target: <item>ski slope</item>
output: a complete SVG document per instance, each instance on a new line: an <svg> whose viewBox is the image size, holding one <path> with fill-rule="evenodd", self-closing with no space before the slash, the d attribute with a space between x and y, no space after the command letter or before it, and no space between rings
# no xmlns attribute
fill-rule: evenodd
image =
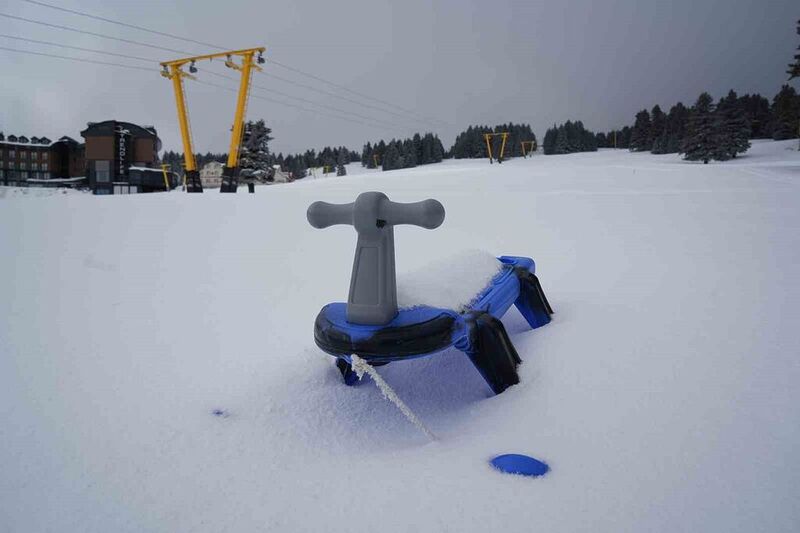
<svg viewBox="0 0 800 533"><path fill-rule="evenodd" d="M160 194L121 196L0 194L0 532L332 531L485 532L797 531L800 520L800 348L800 156L795 142L762 141L735 162L703 165L683 162L677 157L615 151L513 160L491 166L485 161L457 161L385 173L349 166L350 175L258 188L256 194ZM382 376L440 440L430 443L368 381L355 388L344 387L330 357L315 348L312 332L315 315L324 303L346 299L356 234L350 226L315 231L304 218L311 201L348 202L367 190L381 190L398 202L437 197L448 211L444 224L434 232L409 226L396 228L398 278L468 249L531 256L555 312L553 323L532 332L513 308L503 320L522 358L521 383L495 398L467 359L458 351L378 368ZM539 480L502 475L486 462L499 453L526 453L546 461L553 470ZM443 284L459 284L459 273L440 269Z"/></svg>

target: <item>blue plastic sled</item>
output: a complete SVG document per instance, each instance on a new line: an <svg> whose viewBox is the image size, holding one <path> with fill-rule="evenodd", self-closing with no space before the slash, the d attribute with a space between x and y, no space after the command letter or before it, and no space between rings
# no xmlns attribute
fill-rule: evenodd
<svg viewBox="0 0 800 533"><path fill-rule="evenodd" d="M496 394L519 382L517 366L521 361L500 319L514 303L533 329L549 323L553 312L536 277L534 260L525 257L501 256L502 269L493 279L491 285L476 297L475 303L463 312L424 306L401 310L389 324L377 326L352 324L346 320L346 303L331 303L322 308L315 322L315 341L319 348L337 358L337 364L346 384L353 385L359 380L352 369L350 355L355 354L374 366L433 354L454 346L466 354Z"/></svg>

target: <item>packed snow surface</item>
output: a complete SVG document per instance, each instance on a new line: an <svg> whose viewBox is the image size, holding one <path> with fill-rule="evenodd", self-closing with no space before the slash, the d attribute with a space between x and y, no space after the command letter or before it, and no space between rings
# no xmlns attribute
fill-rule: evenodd
<svg viewBox="0 0 800 533"><path fill-rule="evenodd" d="M747 155L723 164L690 164L676 157L616 151L531 158L490 165L485 160L459 161L384 173L349 166L349 176L258 188L256 194L51 195L6 194L0 206L0 532L360 531L549 532L797 531L800 520L800 356L800 157L795 142L756 142ZM402 203L437 197L448 211L444 224L434 231L404 226L396 230L398 272L410 272L469 248L533 257L545 291L556 312L552 323L532 332L514 308L502 319L521 357L521 383L494 397L465 355L455 351L379 368L380 374L439 439L431 444L369 381L351 389L343 385L331 358L314 347L313 319L324 303L346 300L355 239L351 226L316 230L306 223L305 208L315 200L343 203L368 190L380 190ZM538 480L500 474L487 461L499 453L525 453L548 463L553 470ZM446 284L466 283L472 272L458 271Z"/></svg>
<svg viewBox="0 0 800 533"><path fill-rule="evenodd" d="M481 291L487 288L492 279L498 272L502 264L493 254L480 250L464 250L450 256L437 259L412 271L398 274L397 285L398 306L403 309L422 305L447 309L462 310L474 301Z"/></svg>

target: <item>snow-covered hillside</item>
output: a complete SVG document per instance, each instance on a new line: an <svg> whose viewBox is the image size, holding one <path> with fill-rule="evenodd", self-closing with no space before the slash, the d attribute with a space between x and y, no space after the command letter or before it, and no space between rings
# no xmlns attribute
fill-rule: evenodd
<svg viewBox="0 0 800 533"><path fill-rule="evenodd" d="M506 161L502 166L472 159L385 173L349 166L350 176L259 188L256 194L160 194L102 197L74 194L33 197L17 194L0 197L0 530L17 532L334 531L570 532L795 531L800 523L800 386L800 155L794 142L756 142L745 157L723 164L689 164L676 157L611 151ZM439 198L448 214L437 231L402 226L396 230L398 271L412 271L467 248L534 257L543 286L556 312L553 323L532 332L513 308L503 320L522 358L521 383L496 398L460 351L379 368L385 379L440 439L430 444L369 382L345 388L331 358L314 347L313 320L323 303L346 299L355 237L351 226L314 230L304 214L311 201L348 202L366 190L382 190L397 202ZM524 452L549 462L551 472L538 480L500 474L486 463L494 454Z"/></svg>

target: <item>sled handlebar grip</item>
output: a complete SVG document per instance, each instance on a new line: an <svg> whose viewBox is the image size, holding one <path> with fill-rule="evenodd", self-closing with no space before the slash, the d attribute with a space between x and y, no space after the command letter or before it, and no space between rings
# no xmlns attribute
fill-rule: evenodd
<svg viewBox="0 0 800 533"><path fill-rule="evenodd" d="M396 283L394 236L393 225L410 224L429 229L437 228L445 219L445 210L441 203L433 199L412 203L393 203L383 192L361 192L354 202L346 204L332 204L319 201L310 205L307 211L307 220L314 228L324 228L339 224L352 225L358 234L346 313L347 321L355 324L374 325L388 324L398 313Z"/></svg>
<svg viewBox="0 0 800 533"><path fill-rule="evenodd" d="M333 204L320 201L316 201L310 205L307 211L307 218L309 222L314 228L321 229L334 225L346 224L353 225L354 206L353 202L346 204Z"/></svg>
<svg viewBox="0 0 800 533"><path fill-rule="evenodd" d="M379 212L381 219L386 221L387 225L397 225L406 224L419 226L428 229L434 229L438 227L443 223L445 216L445 211L443 205L438 201L434 199L428 199L423 201L411 203L398 203L387 200L382 206L382 208Z"/></svg>
<svg viewBox="0 0 800 533"><path fill-rule="evenodd" d="M443 223L445 216L445 209L439 201L432 199L411 203L404 203L392 202L384 194L375 192L362 193L354 202L346 204L334 204L318 201L310 205L307 211L307 219L313 227L320 229L335 225L343 224L355 226L358 231L404 224L419 226L428 229L435 229Z"/></svg>

